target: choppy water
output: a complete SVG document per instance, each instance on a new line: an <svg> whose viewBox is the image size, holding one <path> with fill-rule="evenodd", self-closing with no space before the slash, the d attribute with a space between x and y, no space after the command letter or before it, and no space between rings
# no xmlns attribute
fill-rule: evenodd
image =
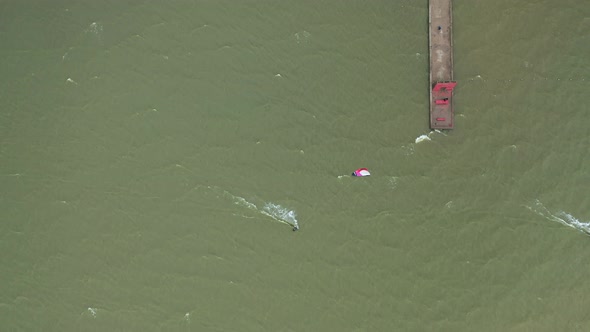
<svg viewBox="0 0 590 332"><path fill-rule="evenodd" d="M0 6L0 250L0 330L17 331L588 331L590 218L587 92L590 88L590 3L586 1L454 1L456 104L456 129L450 132L428 131L428 80L427 1L206 1L191 2L69 1L49 4L5 0ZM372 177L356 178L347 175L360 166L370 168Z"/></svg>

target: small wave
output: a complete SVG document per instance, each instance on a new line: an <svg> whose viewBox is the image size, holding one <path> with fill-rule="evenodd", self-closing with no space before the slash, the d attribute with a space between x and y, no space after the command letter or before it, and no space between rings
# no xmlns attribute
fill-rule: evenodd
<svg viewBox="0 0 590 332"><path fill-rule="evenodd" d="M87 32L93 33L93 34L97 35L103 32L103 28L102 24L95 22L94 22L89 25L88 29L84 30Z"/></svg>
<svg viewBox="0 0 590 332"><path fill-rule="evenodd" d="M93 35L96 39L100 43L102 44L103 40L103 25L100 23L96 22L92 22L88 27L88 28L84 30L84 33L89 35Z"/></svg>
<svg viewBox="0 0 590 332"><path fill-rule="evenodd" d="M575 229L588 235L590 235L590 222L582 222L569 213L562 211L560 211L554 214L551 212L537 199L532 206L525 206L530 210L539 215L549 220L558 222L564 225Z"/></svg>
<svg viewBox="0 0 590 332"><path fill-rule="evenodd" d="M302 42L307 42L311 35L310 33L304 30L303 31L295 33L294 35L295 39L298 44Z"/></svg>
<svg viewBox="0 0 590 332"><path fill-rule="evenodd" d="M389 185L391 189L396 189L398 185L398 177L393 176L388 179Z"/></svg>
<svg viewBox="0 0 590 332"><path fill-rule="evenodd" d="M96 318L98 309L96 308L89 307L88 309L87 307L87 310L91 315L93 318Z"/></svg>

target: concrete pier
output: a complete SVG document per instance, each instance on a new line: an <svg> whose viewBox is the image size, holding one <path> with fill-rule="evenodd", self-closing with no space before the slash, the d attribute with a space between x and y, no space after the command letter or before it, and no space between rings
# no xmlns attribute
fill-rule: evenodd
<svg viewBox="0 0 590 332"><path fill-rule="evenodd" d="M453 51L452 28L452 0L429 0L429 39L430 61L430 127L433 129L452 129L454 125L453 90L457 84L453 80Z"/></svg>

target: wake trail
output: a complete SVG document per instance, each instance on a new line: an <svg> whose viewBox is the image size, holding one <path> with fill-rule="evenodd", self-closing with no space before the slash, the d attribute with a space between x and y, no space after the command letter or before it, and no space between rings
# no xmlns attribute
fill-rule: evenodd
<svg viewBox="0 0 590 332"><path fill-rule="evenodd" d="M271 218L276 221L286 224L292 227L293 231L297 231L300 227L297 219L296 212L273 202L264 202L257 204L247 200L246 198L233 194L226 190L213 186L209 186L206 188L218 193L218 195L226 198L230 200L235 204L253 211L260 214Z"/></svg>
<svg viewBox="0 0 590 332"><path fill-rule="evenodd" d="M551 221L555 221L584 233L587 235L590 235L590 222L583 222L576 218L571 214L564 211L560 211L553 213L546 208L537 198L531 206L525 206L530 210L535 213Z"/></svg>

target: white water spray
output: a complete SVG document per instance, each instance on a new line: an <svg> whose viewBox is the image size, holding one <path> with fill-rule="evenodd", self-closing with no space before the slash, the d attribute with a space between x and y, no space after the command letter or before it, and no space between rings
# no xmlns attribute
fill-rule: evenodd
<svg viewBox="0 0 590 332"><path fill-rule="evenodd" d="M240 205L269 217L279 222L292 226L293 231L299 230L299 226L295 211L284 207L280 205L275 203L269 202L264 203L263 207L261 209L255 204L249 201L242 197L234 195L224 190L224 196L231 198L234 202L234 204Z"/></svg>
<svg viewBox="0 0 590 332"><path fill-rule="evenodd" d="M558 222L564 225L575 229L588 235L590 235L590 222L582 222L569 213L562 211L560 211L554 214L552 213L537 199L532 206L525 206L530 210L539 215L549 220Z"/></svg>

